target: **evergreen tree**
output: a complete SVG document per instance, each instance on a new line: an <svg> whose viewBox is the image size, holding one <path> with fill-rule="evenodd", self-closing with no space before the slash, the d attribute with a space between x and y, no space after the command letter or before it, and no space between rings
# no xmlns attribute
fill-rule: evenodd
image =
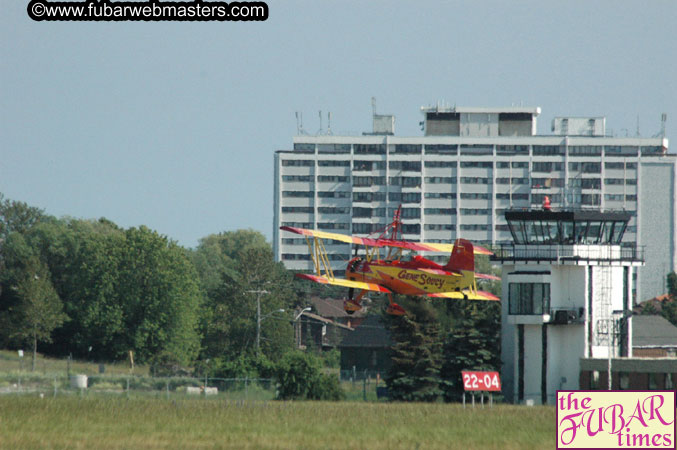
<svg viewBox="0 0 677 450"><path fill-rule="evenodd" d="M459 401L463 393L462 370L488 370L495 371L500 369L500 304L493 302L464 302L458 303L455 309L457 314L456 319L445 337L443 352L443 363L440 373L441 381L440 385L445 401Z"/></svg>
<svg viewBox="0 0 677 450"><path fill-rule="evenodd" d="M420 401L431 402L436 400L440 394L439 385L439 373L441 362L441 351L440 330L435 310L426 301L420 300L402 301L408 315L397 317L391 317L387 319L392 339L394 343L391 349L392 365L386 376L386 381L391 399L398 401Z"/></svg>

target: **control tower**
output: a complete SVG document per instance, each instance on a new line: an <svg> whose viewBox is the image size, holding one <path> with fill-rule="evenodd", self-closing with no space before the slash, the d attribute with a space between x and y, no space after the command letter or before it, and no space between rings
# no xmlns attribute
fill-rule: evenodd
<svg viewBox="0 0 677 450"><path fill-rule="evenodd" d="M514 403L554 404L557 389L579 389L580 358L612 358L632 356L632 267L644 264L642 249L621 242L631 214L627 212L573 211L552 211L546 197L543 210L506 211L505 216L514 243L498 246L492 259L502 265L502 370L503 392L507 400Z"/></svg>

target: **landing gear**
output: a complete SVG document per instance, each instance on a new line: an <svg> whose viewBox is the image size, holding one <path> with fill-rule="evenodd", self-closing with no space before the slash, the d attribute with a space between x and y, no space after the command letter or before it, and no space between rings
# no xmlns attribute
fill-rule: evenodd
<svg viewBox="0 0 677 450"><path fill-rule="evenodd" d="M398 316L403 316L407 313L406 312L402 307L393 301L392 294L388 293L389 303L389 304L386 310L386 313L391 315Z"/></svg>
<svg viewBox="0 0 677 450"><path fill-rule="evenodd" d="M361 300L367 291L363 290L360 291L355 299L353 299L354 289L350 287L348 294L348 299L344 301L344 309L347 314L351 315L355 313L356 311L360 311L362 308Z"/></svg>

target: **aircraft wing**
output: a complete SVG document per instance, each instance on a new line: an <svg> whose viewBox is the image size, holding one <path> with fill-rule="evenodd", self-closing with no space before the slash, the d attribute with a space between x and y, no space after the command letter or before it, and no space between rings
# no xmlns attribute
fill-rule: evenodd
<svg viewBox="0 0 677 450"><path fill-rule="evenodd" d="M462 299L475 300L496 301L500 301L500 298L488 292L484 291L476 291L475 293L465 292L467 293L455 291L454 292L434 293L428 294L429 297L442 298Z"/></svg>
<svg viewBox="0 0 677 450"><path fill-rule="evenodd" d="M361 282L335 278L331 279L324 276L320 276L307 274L298 273L296 277L313 281L318 283L325 284L337 285L350 288L387 293L391 292L389 289L374 283Z"/></svg>
<svg viewBox="0 0 677 450"><path fill-rule="evenodd" d="M450 253L453 249L454 245L450 244L414 242L386 239L380 239L366 238L335 233L284 226L279 229L302 235L315 237L323 239L329 239L352 244L363 245L371 247L393 247L407 249L415 251L422 251ZM487 249L482 247L473 245L475 254L492 255L493 253Z"/></svg>
<svg viewBox="0 0 677 450"><path fill-rule="evenodd" d="M475 273L475 278L477 279L492 280L496 281L501 280L501 278L493 275L487 274Z"/></svg>

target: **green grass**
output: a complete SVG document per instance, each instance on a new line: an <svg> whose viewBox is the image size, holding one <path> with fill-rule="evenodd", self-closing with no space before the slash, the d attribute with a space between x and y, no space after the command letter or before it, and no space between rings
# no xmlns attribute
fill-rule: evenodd
<svg viewBox="0 0 677 450"><path fill-rule="evenodd" d="M32 358L32 353L25 350L23 358L19 358L17 351L0 350L0 373L27 373L31 372ZM35 373L65 375L68 371L69 364L67 359L60 359L45 357L39 353L36 356ZM110 375L127 375L131 374L145 376L149 375L149 367L145 365L135 367L132 373L128 362L116 362L114 363L105 363L105 374ZM99 373L99 363L75 360L70 361L70 372L73 374L79 374L94 375Z"/></svg>
<svg viewBox="0 0 677 450"><path fill-rule="evenodd" d="M460 405L341 402L255 402L225 401L221 399L155 398L107 396L69 396L41 399L36 396L0 395L0 448L65 448L142 449L165 448L310 448L429 449L433 448L486 449L538 449L554 447L554 408L498 405L493 408L464 408Z"/></svg>

